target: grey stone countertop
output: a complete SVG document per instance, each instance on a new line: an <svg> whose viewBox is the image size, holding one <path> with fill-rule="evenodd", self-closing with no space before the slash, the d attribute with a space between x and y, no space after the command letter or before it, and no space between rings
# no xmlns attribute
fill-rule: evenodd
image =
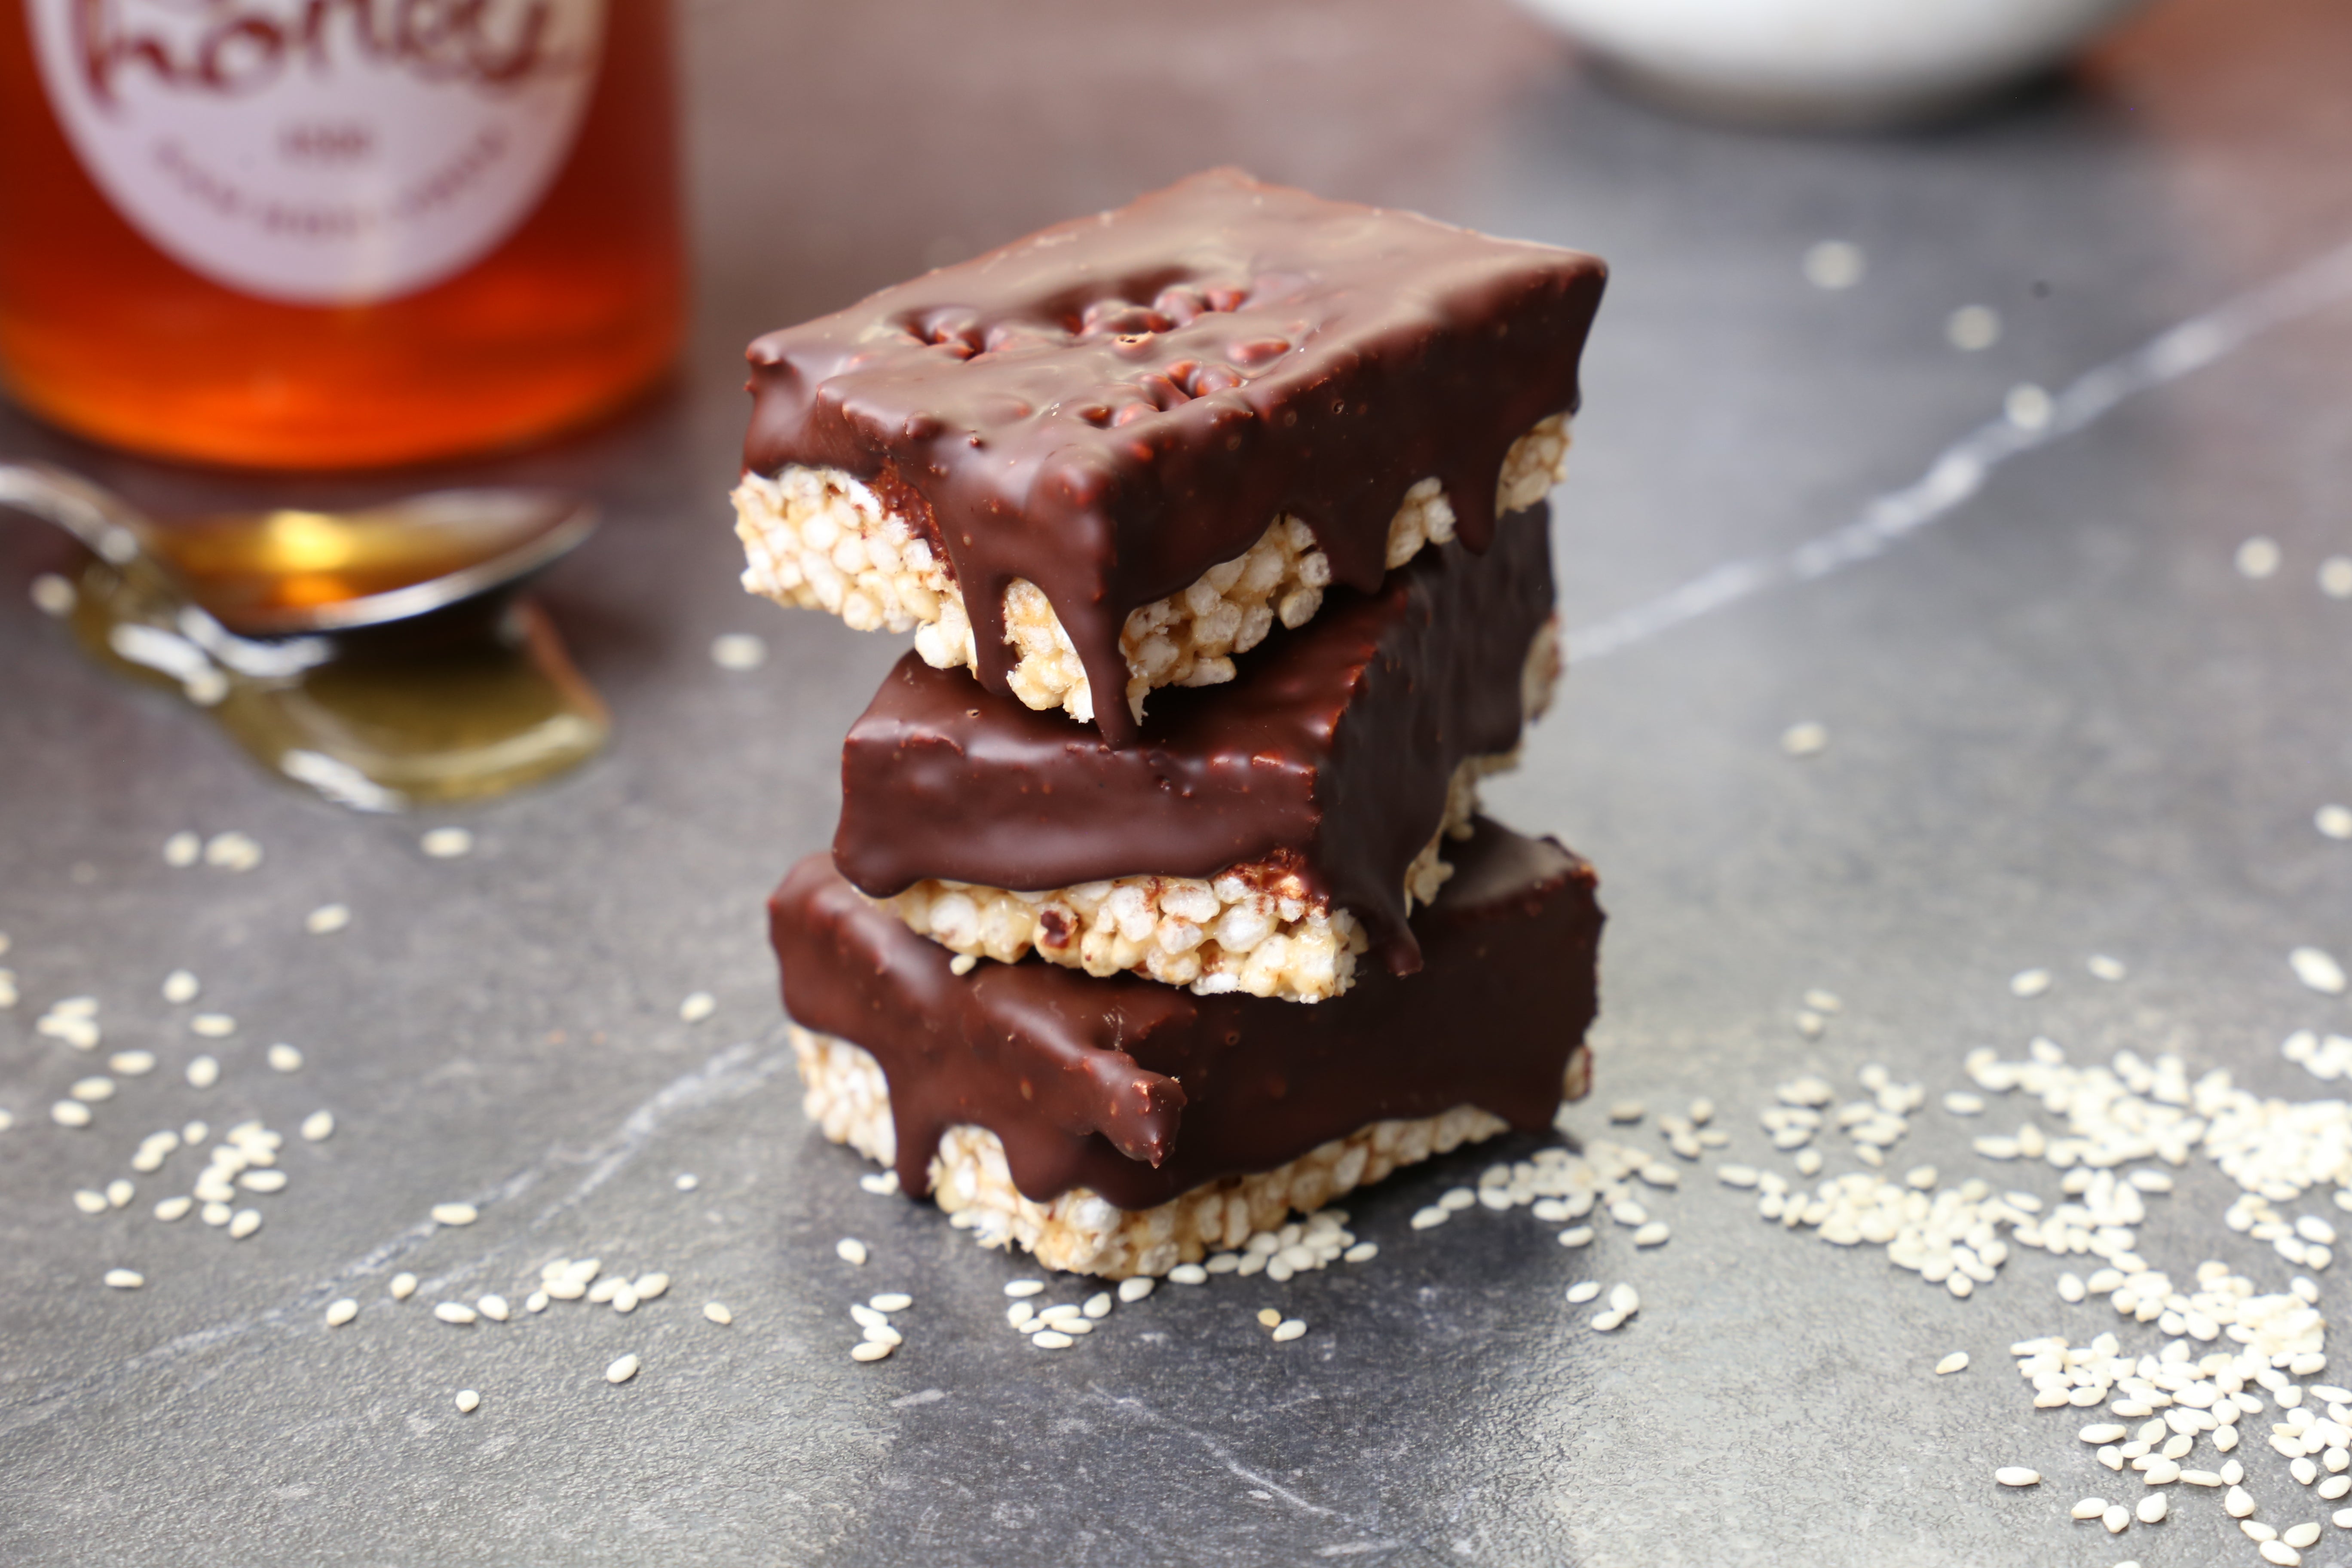
<svg viewBox="0 0 2352 1568"><path fill-rule="evenodd" d="M1941 1109L1975 1047L2017 1060L2039 1034L2083 1065L2126 1047L2299 1102L2333 1091L2279 1049L2293 1029L2352 1034L2352 1003L2299 985L2286 955L2305 944L2352 960L2352 847L2315 830L2315 811L2352 798L2352 606L2317 585L2323 560L2352 552L2352 26L2334 0L2179 0L2102 45L2075 79L1960 126L1873 140L1753 134L1666 119L1592 82L1549 37L1499 5L1273 0L1171 6L734 4L685 16L700 324L674 387L629 417L552 448L461 470L588 489L609 519L544 596L618 720L611 752L551 788L426 819L353 816L264 777L185 705L100 673L26 598L59 548L32 525L0 527L0 923L23 999L1 1016L0 1554L7 1563L1253 1563L2196 1565L2261 1561L2211 1490L2174 1485L2171 1518L2117 1536L2067 1517L2079 1496L2143 1497L2074 1437L2086 1412L2034 1410L2007 1347L2044 1333L2154 1353L2165 1335L2055 1291L2065 1260L2021 1244L1970 1299L1757 1213L1713 1172L1730 1160L1797 1174L1758 1117L1803 1071L1850 1097L1868 1062L1927 1095L1886 1163L2059 1199L2060 1171L1974 1154L1972 1137L2063 1121L2010 1096L1972 1122ZM1576 668L1491 811L1589 855L1611 911L1596 1094L1565 1119L1586 1152L1614 1139L1680 1167L1681 1187L1646 1195L1673 1238L1646 1251L1610 1222L1580 1251L1521 1206L1412 1229L1414 1212L1530 1141L1417 1168L1346 1204L1377 1258L1295 1277L1164 1286L1058 1354L1007 1331L1002 1285L1028 1272L912 1203L860 1190L865 1166L805 1127L763 941L761 900L793 859L829 838L838 739L900 645L745 598L728 520L745 339L912 271L1216 162L1601 253L1614 265L1556 526ZM257 1117L285 1130L324 1107L338 1130L284 1152L291 1180L251 1239L150 1217L191 1156L100 1217L76 1212L152 1127ZM2221 1219L2239 1189L2199 1153L2138 1229L2137 1252L2179 1282L2215 1258L2274 1293L2298 1270ZM672 1279L630 1316L579 1303L457 1329L431 1303L526 1292L554 1254ZM98 995L107 1044L163 1058L72 1132L46 1114L90 1060L32 1028L52 1000ZM0 412L0 453L47 456L188 507L249 484L114 458ZM2238 1452L2263 1521L2326 1521L2261 1417ZM267 856L251 872L167 868L159 847L178 830L248 832ZM895 1357L853 1363L852 1300L908 1291ZM1667 1155L1656 1121L1707 1096L1729 1142L1692 1163ZM1638 1286L1639 1315L1604 1334L1562 1292L1581 1278ZM1817 289L1800 262L1824 237L1862 247L1855 287ZM756 672L716 668L711 639L747 630L771 647ZM1969 304L1998 312L1998 342L1963 353L1946 323ZM422 830L470 827L469 858L426 858ZM165 1005L158 983L183 965L205 983L195 1007ZM1815 1037L1792 1022L1815 987L1843 1003ZM331 900L354 911L339 935L306 936L304 913ZM1848 1138L1824 1131L1825 1178L1862 1170ZM226 1042L188 1034L199 1006L240 1021ZM2331 1527L2305 1562L2352 1560L2352 1531ZM2237 568L2253 535L2277 542L2274 574ZM1276 1345L1255 1318L1267 1305L1310 1326ZM226 1070L198 1092L182 1068L211 1047ZM479 1222L436 1229L429 1207L463 1198ZM1826 727L1818 755L1783 753L1799 722ZM262 1064L276 1040L307 1053L295 1074ZM2325 1185L2281 1211L2333 1215Z"/></svg>

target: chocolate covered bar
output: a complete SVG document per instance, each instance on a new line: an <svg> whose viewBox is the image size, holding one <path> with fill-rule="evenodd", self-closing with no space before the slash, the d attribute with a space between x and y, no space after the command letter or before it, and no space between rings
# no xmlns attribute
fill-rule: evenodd
<svg viewBox="0 0 2352 1568"><path fill-rule="evenodd" d="M1425 965L1411 978L1370 973L1345 996L1309 1010L1240 994L1199 997L1127 974L1098 980L1032 961L955 973L952 956L870 903L818 855L802 861L771 900L771 926L812 1117L831 1138L895 1168L906 1192L929 1195L990 1244L1019 1243L1050 1267L1116 1277L1163 1273L1414 1161L1508 1129L1544 1130L1562 1100L1581 1093L1601 917L1591 868L1552 841L1524 838L1482 818L1456 853L1456 873L1414 921Z"/></svg>
<svg viewBox="0 0 2352 1568"><path fill-rule="evenodd" d="M1491 238L1406 213L1335 203L1222 169L872 295L846 310L758 339L749 349L754 406L735 500L750 587L786 604L822 608L863 629L916 630L916 649L934 668L971 668L990 690L1094 722L1112 745L1132 744L1150 690L1231 680L1235 654L1312 617L1333 582L1366 591L1433 541L1485 550L1499 515L1538 500L1560 478L1581 350L1606 277L1598 258L1560 248Z"/></svg>
<svg viewBox="0 0 2352 1568"><path fill-rule="evenodd" d="M1098 977L1129 971L1205 994L1234 991L1317 1003L1353 984L1360 953L1401 975L1420 967L1421 948L1408 917L1449 875L1444 839L1467 832L1480 775L1510 765L1525 722L1547 704L1557 670L1548 508L1540 503L1501 519L1484 556L1453 542L1424 552L1370 595L1341 589L1312 625L1275 641L1228 686L1168 693L1134 747L1116 751L1093 734L908 656L894 670L845 742L835 867L918 931L961 953L1013 963L1032 952Z"/></svg>

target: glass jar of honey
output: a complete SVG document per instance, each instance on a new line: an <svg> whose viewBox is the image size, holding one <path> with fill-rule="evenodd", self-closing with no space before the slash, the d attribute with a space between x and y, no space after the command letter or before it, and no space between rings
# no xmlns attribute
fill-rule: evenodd
<svg viewBox="0 0 2352 1568"><path fill-rule="evenodd" d="M411 461L516 444L612 408L658 376L675 355L682 324L668 0L0 0L0 376L21 405L58 425L114 445L173 458L288 468L350 468Z"/></svg>

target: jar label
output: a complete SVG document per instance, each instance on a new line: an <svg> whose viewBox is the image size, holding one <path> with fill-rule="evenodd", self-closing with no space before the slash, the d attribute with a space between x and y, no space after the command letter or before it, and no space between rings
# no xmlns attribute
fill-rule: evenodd
<svg viewBox="0 0 2352 1568"><path fill-rule="evenodd" d="M365 304L419 290L460 272L511 234L536 206L569 153L595 81L604 27L604 0L25 0L42 79L69 142L100 189L142 236L193 271L241 292L294 304Z"/></svg>

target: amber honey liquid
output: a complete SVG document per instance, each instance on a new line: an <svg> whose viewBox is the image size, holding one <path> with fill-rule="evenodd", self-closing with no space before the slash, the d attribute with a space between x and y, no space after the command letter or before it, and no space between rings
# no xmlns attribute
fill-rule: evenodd
<svg viewBox="0 0 2352 1568"><path fill-rule="evenodd" d="M667 0L583 0L597 33L592 74L551 182L532 190L526 215L478 258L422 287L320 301L266 279L257 289L219 282L237 269L186 265L111 197L60 119L56 47L45 58L35 7L45 5L53 47L61 15L99 31L77 42L90 59L88 82L102 89L152 92L162 75L215 88L223 112L265 100L277 82L311 80L333 67L342 33L301 41L293 30L305 14L376 29L362 41L387 52L395 18L423 14L390 0L311 5L231 0L162 16L161 26L211 14L215 34L179 32L157 46L140 32L161 0L0 0L0 375L22 405L58 425L113 445L174 458L272 468L324 468L390 464L510 446L615 407L658 375L675 354L681 326L682 270L677 204ZM364 191L372 176L366 129L315 111L270 129L272 151ZM127 152L120 178L145 179L178 148L163 138ZM513 58L512 27L476 53L489 69ZM423 57L436 40L405 38L421 75L447 62ZM208 178L204 166L174 163L168 169L194 186Z"/></svg>

